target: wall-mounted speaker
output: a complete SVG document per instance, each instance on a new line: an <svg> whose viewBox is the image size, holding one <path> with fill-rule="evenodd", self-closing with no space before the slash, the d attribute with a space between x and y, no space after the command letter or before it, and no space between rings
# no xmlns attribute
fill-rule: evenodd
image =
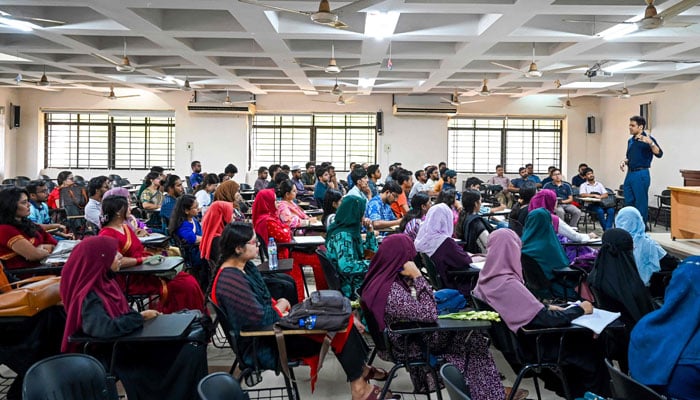
<svg viewBox="0 0 700 400"><path fill-rule="evenodd" d="M587 133L590 134L596 133L596 118L593 116L588 116L587 119Z"/></svg>
<svg viewBox="0 0 700 400"><path fill-rule="evenodd" d="M9 121L10 129L15 128L19 128L20 126L20 106L11 104L10 102L10 107L9 112L10 110Z"/></svg>
<svg viewBox="0 0 700 400"><path fill-rule="evenodd" d="M383 125L383 113L384 112L380 111L376 113L376 128L377 134L382 135L384 130Z"/></svg>

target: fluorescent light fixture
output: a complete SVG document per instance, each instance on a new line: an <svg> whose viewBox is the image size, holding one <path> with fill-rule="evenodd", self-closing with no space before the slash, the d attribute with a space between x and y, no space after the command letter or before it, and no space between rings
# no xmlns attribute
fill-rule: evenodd
<svg viewBox="0 0 700 400"><path fill-rule="evenodd" d="M0 62L31 62L31 60L11 55L3 53L0 53Z"/></svg>
<svg viewBox="0 0 700 400"><path fill-rule="evenodd" d="M638 30L637 24L619 24L597 34L605 40L612 40L617 39Z"/></svg>
<svg viewBox="0 0 700 400"><path fill-rule="evenodd" d="M605 67L604 70L609 72L613 72L613 73L621 71L638 66L644 63L645 62L639 61L624 61L626 62L621 62L608 66Z"/></svg>
<svg viewBox="0 0 700 400"><path fill-rule="evenodd" d="M560 87L562 89L595 89L606 88L612 86L618 85L624 82L602 81L595 81L591 82L587 81L579 81L577 82L573 82L565 84Z"/></svg>
<svg viewBox="0 0 700 400"><path fill-rule="evenodd" d="M303 90L303 93L306 95L310 95L314 96L320 94L316 91L310 90Z"/></svg>
<svg viewBox="0 0 700 400"><path fill-rule="evenodd" d="M16 19L1 17L0 15L0 23L25 32L30 32L34 29L41 29L41 27L35 24L24 21L14 20Z"/></svg>
<svg viewBox="0 0 700 400"><path fill-rule="evenodd" d="M373 37L378 40L383 39L392 35L395 29L400 13L392 11L384 13L385 12L379 12L373 11L367 13L365 25L365 35Z"/></svg>
<svg viewBox="0 0 700 400"><path fill-rule="evenodd" d="M375 78L359 78L358 85L359 87L364 88L368 88L373 87L374 84L376 80Z"/></svg>

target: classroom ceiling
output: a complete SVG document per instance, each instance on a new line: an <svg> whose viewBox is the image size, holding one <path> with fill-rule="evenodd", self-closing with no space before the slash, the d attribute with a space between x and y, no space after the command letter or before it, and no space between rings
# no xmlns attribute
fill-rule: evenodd
<svg viewBox="0 0 700 400"><path fill-rule="evenodd" d="M646 6L644 0L390 0L330 1L330 7L349 28L339 29L315 23L306 15L278 11L236 0L2 0L0 11L15 17L45 18L66 23L25 32L0 22L0 86L50 90L74 89L107 91L110 85L160 91L177 90L186 78L199 92L228 90L237 100L263 94L285 92L328 95L337 79L344 92L421 94L461 92L463 97L476 96L486 78L492 94L520 96L542 93L580 95L609 93L626 87L631 95L664 89L665 85L691 81L700 77L700 0L659 0L655 2L659 14L670 8L674 16L665 19L663 28L637 30L610 41L609 32L636 26L617 22L642 20ZM319 0L258 0L269 6L311 12L318 11ZM308 65L327 66L333 47L338 66L381 63L331 74ZM136 70L126 74L92 53L121 63L126 44L126 53ZM528 77L524 74L533 61L533 56L542 77ZM377 39L371 29L376 26L384 30L384 39ZM39 81L45 70L50 86L29 82ZM614 71L612 76L601 76L601 71ZM590 78L585 75L586 70L599 74Z"/></svg>

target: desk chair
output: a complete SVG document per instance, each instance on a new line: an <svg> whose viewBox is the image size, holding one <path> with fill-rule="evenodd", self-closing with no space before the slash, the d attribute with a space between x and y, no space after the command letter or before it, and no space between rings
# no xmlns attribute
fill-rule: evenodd
<svg viewBox="0 0 700 400"><path fill-rule="evenodd" d="M554 278L549 280L536 260L525 254L521 254L521 263L525 285L540 301L548 301L552 303L564 302L570 299L577 300L580 298L576 288L584 278L584 274L582 270L568 267L561 270L553 270ZM559 284L564 290L564 296L562 300L555 292L553 285L555 283Z"/></svg>
<svg viewBox="0 0 700 400"><path fill-rule="evenodd" d="M668 217L667 222L665 225L667 232L670 224L671 210L671 190L663 190L660 195L656 195L657 201L657 210L655 218L654 226L655 228L657 224L662 210Z"/></svg>
<svg viewBox="0 0 700 400"><path fill-rule="evenodd" d="M47 358L36 363L27 371L23 385L23 400L38 400L53 399L58 400L105 399L118 399L117 391L113 380L109 378L102 364L91 356L83 354L63 354Z"/></svg>
<svg viewBox="0 0 700 400"><path fill-rule="evenodd" d="M464 381L464 378L461 372L452 364L444 364L440 370L440 375L450 398L450 400L470 400L468 388Z"/></svg>
<svg viewBox="0 0 700 400"><path fill-rule="evenodd" d="M635 399L636 400L665 400L666 398L658 393L615 368L606 358L605 362L611 377L610 386L611 384L612 399L617 400Z"/></svg>
<svg viewBox="0 0 700 400"><path fill-rule="evenodd" d="M208 375L200 380L198 387L198 394L202 400L249 400L249 396L241 389L239 382L234 379L231 375L223 372L219 372Z"/></svg>

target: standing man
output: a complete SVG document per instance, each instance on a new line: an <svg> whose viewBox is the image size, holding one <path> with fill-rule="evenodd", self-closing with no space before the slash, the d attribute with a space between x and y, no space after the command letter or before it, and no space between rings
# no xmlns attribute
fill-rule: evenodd
<svg viewBox="0 0 700 400"><path fill-rule="evenodd" d="M620 169L624 172L627 166L627 173L625 178L623 187L625 200L625 204L629 206L633 206L638 209L645 223L648 219L648 191L650 184L650 175L649 170L653 156L660 158L663 156L663 152L654 138L647 134L644 130L646 125L646 120L642 117L638 116L634 116L630 118L629 128L630 138L628 139L626 157L620 164Z"/></svg>
<svg viewBox="0 0 700 400"><path fill-rule="evenodd" d="M562 180L562 174L560 168L554 168L551 174L552 178L552 182L546 184L543 189L547 190L551 190L555 192L557 199L557 205L555 212L560 219L564 220L565 213L570 215L570 226L577 227L581 214L581 210L573 204L573 191L570 185Z"/></svg>
<svg viewBox="0 0 700 400"><path fill-rule="evenodd" d="M198 186L203 182L204 177L201 172L202 168L200 161L192 161L191 166L192 173L189 178L190 188L189 188L193 194L198 190Z"/></svg>

